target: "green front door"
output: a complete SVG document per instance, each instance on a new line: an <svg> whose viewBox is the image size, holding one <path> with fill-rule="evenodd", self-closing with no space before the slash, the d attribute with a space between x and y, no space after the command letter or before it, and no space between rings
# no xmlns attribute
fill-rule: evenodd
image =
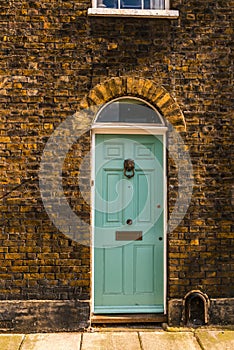
<svg viewBox="0 0 234 350"><path fill-rule="evenodd" d="M164 192L163 135L95 135L95 199L94 222L94 313L160 313L164 311L164 285L163 281L164 271ZM134 160L135 166L134 170L126 170L124 175L124 163L126 159Z"/></svg>

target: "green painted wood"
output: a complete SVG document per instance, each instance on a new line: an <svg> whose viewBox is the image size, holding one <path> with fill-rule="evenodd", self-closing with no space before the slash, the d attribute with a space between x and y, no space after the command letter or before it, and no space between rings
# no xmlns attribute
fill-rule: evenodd
<svg viewBox="0 0 234 350"><path fill-rule="evenodd" d="M163 312L163 265L163 240L158 239L163 236L164 215L163 210L164 203L163 192L163 141L162 136L144 135L96 135L95 162L95 212L94 245L94 313L159 313ZM116 231L126 232L131 231L141 231L143 236L140 241L122 241L116 240ZM135 161L135 176L129 179L124 175L123 168L124 160L130 158ZM132 219L132 225L126 225L127 219Z"/></svg>

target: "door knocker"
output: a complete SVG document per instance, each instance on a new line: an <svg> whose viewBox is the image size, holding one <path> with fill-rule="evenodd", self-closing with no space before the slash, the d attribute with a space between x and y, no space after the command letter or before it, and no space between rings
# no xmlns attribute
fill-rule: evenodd
<svg viewBox="0 0 234 350"><path fill-rule="evenodd" d="M135 164L134 160L130 159L126 159L125 161L124 159L124 176L126 176L128 178L132 178L134 175ZM127 174L128 171L131 174Z"/></svg>

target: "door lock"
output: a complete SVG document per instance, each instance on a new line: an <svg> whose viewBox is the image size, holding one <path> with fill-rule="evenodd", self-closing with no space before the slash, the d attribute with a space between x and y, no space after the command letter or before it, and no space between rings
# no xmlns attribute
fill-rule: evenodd
<svg viewBox="0 0 234 350"><path fill-rule="evenodd" d="M132 225L132 219L127 219L126 222L128 225Z"/></svg>

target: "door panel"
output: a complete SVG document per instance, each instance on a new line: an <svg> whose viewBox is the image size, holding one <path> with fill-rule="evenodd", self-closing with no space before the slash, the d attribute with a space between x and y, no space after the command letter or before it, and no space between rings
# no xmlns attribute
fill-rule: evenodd
<svg viewBox="0 0 234 350"><path fill-rule="evenodd" d="M136 200L137 206L136 211L138 214L136 219L138 223L151 222L152 218L153 204L152 198L152 194L149 190L152 186L151 187L152 179L152 173L146 171L136 172L136 188L138 189L136 193Z"/></svg>
<svg viewBox="0 0 234 350"><path fill-rule="evenodd" d="M151 245L137 245L139 246L134 246L134 265L133 263L134 271L134 293L154 293L154 247ZM150 271L147 269L150 268Z"/></svg>
<svg viewBox="0 0 234 350"><path fill-rule="evenodd" d="M94 249L94 313L100 313L163 312L164 307L163 302L163 264L163 240L158 238L163 236L164 229L163 166L163 136L143 135L96 135L95 144L95 192ZM124 160L129 158L135 160L135 175L129 179L124 175L123 168ZM127 225L128 218L132 221Z"/></svg>
<svg viewBox="0 0 234 350"><path fill-rule="evenodd" d="M116 184L118 184L121 179L121 174L116 172L110 169L105 171L103 175L104 175L103 180L106 185L103 190L104 197L106 200L106 206L105 217L106 219L103 225L107 225L114 222L117 223L121 224L122 220L122 216L120 211L116 212L115 212L114 208L113 203L118 195Z"/></svg>
<svg viewBox="0 0 234 350"><path fill-rule="evenodd" d="M123 251L122 253L123 248L121 247L116 247L114 248L104 249L103 251L104 255L103 260L104 258L104 286L103 290L104 294L110 295L111 294L122 294L123 292ZM113 261L115 261L115 265L113 267ZM113 279L112 277L114 273L115 278Z"/></svg>

